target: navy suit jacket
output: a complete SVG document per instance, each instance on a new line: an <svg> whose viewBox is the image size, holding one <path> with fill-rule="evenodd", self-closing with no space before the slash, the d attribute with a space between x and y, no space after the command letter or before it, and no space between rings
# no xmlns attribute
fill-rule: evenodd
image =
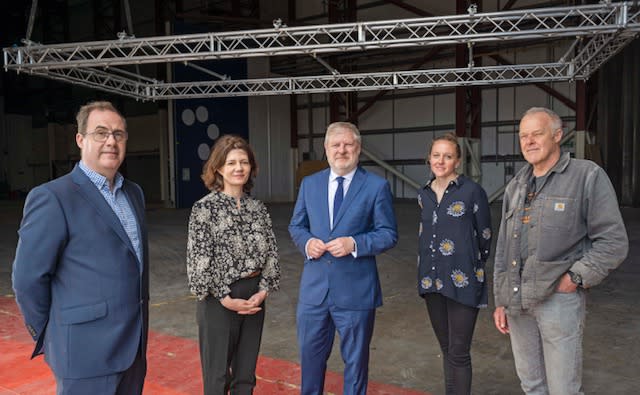
<svg viewBox="0 0 640 395"><path fill-rule="evenodd" d="M140 346L144 356L146 352L148 321L148 247L143 192L138 185L125 180L122 188L138 221L143 252L143 262L139 262L134 249L118 218L96 187L77 165L71 173L33 189L26 199L12 275L13 286L17 302L25 320L26 325L36 344L32 357L42 353L57 377L74 379L108 375L123 371L130 367Z"/></svg>
<svg viewBox="0 0 640 395"><path fill-rule="evenodd" d="M393 247L397 241L397 227L389 184L386 180L359 167L355 173L336 218L334 228L330 229L328 198L329 168L304 178L302 182L289 229L293 241L305 257L304 267L300 287L299 302L312 305L320 305L328 293L336 306L353 310L366 310L382 306L382 296L375 256ZM313 237L326 242L342 236L353 236L357 245L357 258L350 254L337 259L328 252L318 259L307 259L305 248L307 241Z"/></svg>

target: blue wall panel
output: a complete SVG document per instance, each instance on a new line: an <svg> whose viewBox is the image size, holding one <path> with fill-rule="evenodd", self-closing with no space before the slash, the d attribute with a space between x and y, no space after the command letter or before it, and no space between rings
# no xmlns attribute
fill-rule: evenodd
<svg viewBox="0 0 640 395"><path fill-rule="evenodd" d="M248 99L244 97L231 97L227 98L203 99L184 99L175 101L174 112L176 167L176 207L185 208L189 207L208 192L201 179L202 167L216 139L223 134L236 134L248 139ZM220 74L225 74L234 79L247 79L246 59L229 59L194 63ZM174 81L196 81L214 79L215 77L181 64L174 64ZM198 33L197 28L181 24L176 26L176 34Z"/></svg>

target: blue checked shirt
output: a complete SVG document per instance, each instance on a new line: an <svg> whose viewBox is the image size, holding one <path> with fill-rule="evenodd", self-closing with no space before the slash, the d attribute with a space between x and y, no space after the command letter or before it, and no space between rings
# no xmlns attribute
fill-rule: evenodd
<svg viewBox="0 0 640 395"><path fill-rule="evenodd" d="M124 178L120 173L116 173L114 184L115 186L113 192L109 189L109 183L106 177L90 169L80 160L79 165L80 169L87 175L100 192L119 219L135 250L138 260L142 263L142 254L139 231L137 221L127 197L122 189Z"/></svg>

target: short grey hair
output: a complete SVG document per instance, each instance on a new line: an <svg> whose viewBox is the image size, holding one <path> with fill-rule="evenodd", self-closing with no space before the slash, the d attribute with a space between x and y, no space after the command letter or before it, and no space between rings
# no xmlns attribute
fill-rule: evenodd
<svg viewBox="0 0 640 395"><path fill-rule="evenodd" d="M332 122L327 128L325 136L324 145L328 144L329 136L334 133L336 129L346 129L350 130L353 134L358 144L361 145L361 136L357 126L349 122Z"/></svg>
<svg viewBox="0 0 640 395"><path fill-rule="evenodd" d="M552 131L559 130L557 129L562 129L562 121L558 114L552 110L544 107L531 107L523 114L522 119L528 116L540 113L544 113L550 118Z"/></svg>

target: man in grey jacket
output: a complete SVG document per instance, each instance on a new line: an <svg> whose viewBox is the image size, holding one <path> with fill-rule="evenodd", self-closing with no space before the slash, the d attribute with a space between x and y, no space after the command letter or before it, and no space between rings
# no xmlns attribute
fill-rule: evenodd
<svg viewBox="0 0 640 395"><path fill-rule="evenodd" d="M582 339L585 316L585 290L598 284L625 259L628 251L628 240L615 192L604 170L591 161L572 159L568 153L561 153L562 124L558 115L551 110L534 107L527 111L520 122L519 135L522 154L528 163L509 183L504 194L502 217L496 250L494 274L494 290L495 302L494 323L501 333L510 335L516 368L524 393L531 394L573 395L582 393Z"/></svg>

